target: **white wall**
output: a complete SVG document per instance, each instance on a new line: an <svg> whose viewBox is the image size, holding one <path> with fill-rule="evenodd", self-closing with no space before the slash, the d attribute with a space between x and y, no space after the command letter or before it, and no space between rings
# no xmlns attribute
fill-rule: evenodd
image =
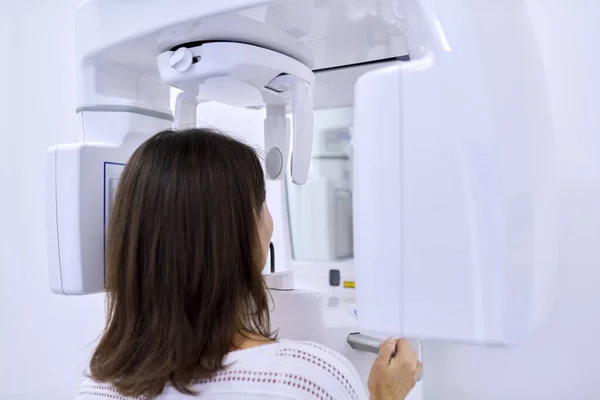
<svg viewBox="0 0 600 400"><path fill-rule="evenodd" d="M546 326L523 347L511 350L493 350L454 345L428 344L425 350L425 400L511 400L540 399L549 400L568 399L585 400L600 399L600 289L600 130L600 24L600 2L593 0L528 0L528 4L545 65L556 129L561 192L560 223L560 266L555 308Z"/></svg>
<svg viewBox="0 0 600 400"><path fill-rule="evenodd" d="M54 143L75 141L79 135L75 121L73 30L72 16L76 0L60 1L0 1L0 78L0 176L2 184L0 206L0 399L42 399L55 400L73 398L90 350L89 344L102 329L104 316L103 297L66 298L52 294L48 288L46 267L44 151Z"/></svg>

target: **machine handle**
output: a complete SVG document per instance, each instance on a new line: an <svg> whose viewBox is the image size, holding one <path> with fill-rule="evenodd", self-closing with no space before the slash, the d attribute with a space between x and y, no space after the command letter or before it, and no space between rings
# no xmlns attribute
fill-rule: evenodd
<svg viewBox="0 0 600 400"><path fill-rule="evenodd" d="M198 103L196 97L187 92L183 91L176 96L174 108L174 116L173 129L182 129L190 126L195 127L197 122L197 109Z"/></svg>
<svg viewBox="0 0 600 400"><path fill-rule="evenodd" d="M284 104L267 104L266 111L266 118L264 122L265 148L266 154L265 167L268 178L272 180L278 180L285 178L285 173L288 163L290 140L290 125L286 115L286 108Z"/></svg>
<svg viewBox="0 0 600 400"><path fill-rule="evenodd" d="M351 348L357 351L362 351L377 354L381 345L383 341L379 339L369 336L358 333L352 333L347 336L347 341ZM416 351L418 360L422 362L422 349L421 342L417 340L411 340L410 343L414 351ZM417 378L419 382L422 378L423 372L421 369L421 372Z"/></svg>
<svg viewBox="0 0 600 400"><path fill-rule="evenodd" d="M294 142L291 161L291 174L293 183L300 185L305 184L308 178L309 171L312 153L314 124L313 119L314 108L313 91L312 85L308 82L300 79L295 79L293 87L293 140Z"/></svg>

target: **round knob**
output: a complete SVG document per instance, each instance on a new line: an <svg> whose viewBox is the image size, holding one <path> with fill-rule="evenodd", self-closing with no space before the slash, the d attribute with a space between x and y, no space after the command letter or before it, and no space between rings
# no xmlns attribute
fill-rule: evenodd
<svg viewBox="0 0 600 400"><path fill-rule="evenodd" d="M183 72L190 68L193 63L193 56L192 52L188 49L183 47L176 50L172 55L169 61L169 66L179 72Z"/></svg>
<svg viewBox="0 0 600 400"><path fill-rule="evenodd" d="M283 164L283 159L281 151L277 147L273 147L267 153L265 165L267 174L270 179L277 179L282 172Z"/></svg>

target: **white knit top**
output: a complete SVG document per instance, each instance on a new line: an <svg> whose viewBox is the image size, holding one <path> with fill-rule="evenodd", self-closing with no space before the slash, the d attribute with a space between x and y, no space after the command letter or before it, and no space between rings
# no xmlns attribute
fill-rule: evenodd
<svg viewBox="0 0 600 400"><path fill-rule="evenodd" d="M197 398L205 400L242 399L255 399L368 400L369 397L356 370L348 360L340 354L323 346L309 342L283 341L232 352L225 357L226 369L215 374L212 378L197 382L192 388L199 396L184 395L168 385L157 399L161 400L191 400ZM75 400L124 400L131 399L120 395L110 384L98 383L87 377L85 377Z"/></svg>

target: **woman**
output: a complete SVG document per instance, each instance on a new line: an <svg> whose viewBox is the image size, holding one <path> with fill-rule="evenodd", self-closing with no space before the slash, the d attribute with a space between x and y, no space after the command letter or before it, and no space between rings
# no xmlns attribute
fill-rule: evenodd
<svg viewBox="0 0 600 400"><path fill-rule="evenodd" d="M144 143L131 157L122 175L109 227L106 281L108 300L107 326L91 359L89 376L85 378L78 395L78 400L142 398L179 399L264 399L368 399L356 371L341 355L318 344L276 340L269 323L268 296L261 273L266 261L273 225L265 200L265 183L259 158L252 148L218 132L206 129L161 132ZM406 342L390 340L383 345L371 373L369 384L371 400L402 400L414 385L420 366Z"/></svg>

